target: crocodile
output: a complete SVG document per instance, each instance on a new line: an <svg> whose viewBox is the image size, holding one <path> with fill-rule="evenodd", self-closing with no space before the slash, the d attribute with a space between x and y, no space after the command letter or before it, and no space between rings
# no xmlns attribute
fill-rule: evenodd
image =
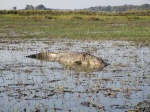
<svg viewBox="0 0 150 112"><path fill-rule="evenodd" d="M106 66L106 64L103 60L102 58L99 58L95 56L88 53L82 52L42 52L40 53L27 56L26 57L37 59L42 60L49 61L53 62L56 61L62 64L69 65L77 65L86 66L94 68L98 68L99 67L101 68Z"/></svg>

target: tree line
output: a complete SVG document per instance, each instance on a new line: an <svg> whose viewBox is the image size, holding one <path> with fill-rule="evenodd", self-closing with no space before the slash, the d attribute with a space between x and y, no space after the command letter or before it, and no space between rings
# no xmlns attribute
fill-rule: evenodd
<svg viewBox="0 0 150 112"><path fill-rule="evenodd" d="M85 10L100 11L108 11L113 12L113 11L117 12L121 12L133 10L150 10L150 4L135 5L125 5L127 4L120 6L99 6L87 8Z"/></svg>
<svg viewBox="0 0 150 112"><path fill-rule="evenodd" d="M35 7L33 5L29 5L27 4L24 10L51 10L53 9L47 8L43 5L42 4Z"/></svg>
<svg viewBox="0 0 150 112"><path fill-rule="evenodd" d="M112 12L123 12L133 10L150 10L150 4L135 5L130 5L124 4L126 5L118 6L108 6L110 5L106 6L97 6L83 9L79 9L82 10L97 11L101 11ZM53 10L51 8L47 8L43 5L42 4L35 7L33 5L29 5L27 4L24 10Z"/></svg>

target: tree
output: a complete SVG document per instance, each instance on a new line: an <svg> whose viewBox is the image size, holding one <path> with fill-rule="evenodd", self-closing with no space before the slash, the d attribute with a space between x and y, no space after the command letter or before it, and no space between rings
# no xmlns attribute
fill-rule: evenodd
<svg viewBox="0 0 150 112"><path fill-rule="evenodd" d="M43 5L42 4L37 6L36 5L35 10L46 10L47 8Z"/></svg>
<svg viewBox="0 0 150 112"><path fill-rule="evenodd" d="M25 10L34 10L34 6L30 5L27 4L25 8Z"/></svg>
<svg viewBox="0 0 150 112"><path fill-rule="evenodd" d="M100 11L112 11L119 12L123 12L131 10L150 10L150 4L145 4L138 6L140 5L130 5L124 4L126 5L118 6L108 6L110 5L106 6L99 6L87 8L87 10Z"/></svg>
<svg viewBox="0 0 150 112"><path fill-rule="evenodd" d="M150 9L150 5L148 4L144 4L140 6L140 9L146 10L144 9Z"/></svg>
<svg viewBox="0 0 150 112"><path fill-rule="evenodd" d="M111 11L111 6L107 6L105 9L105 11Z"/></svg>

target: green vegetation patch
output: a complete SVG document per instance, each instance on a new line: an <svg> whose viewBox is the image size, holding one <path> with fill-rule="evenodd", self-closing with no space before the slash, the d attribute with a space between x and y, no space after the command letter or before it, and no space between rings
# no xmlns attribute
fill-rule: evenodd
<svg viewBox="0 0 150 112"><path fill-rule="evenodd" d="M143 15L138 16L140 12L137 12L137 16L135 11L132 16L130 12L123 13L125 14L115 13L94 12L82 11L11 11L13 12L5 11L0 11L0 38L58 38L79 39L84 39L105 40L119 40L134 41L138 44L146 45L150 45L150 20L149 11L147 16L141 16Z"/></svg>

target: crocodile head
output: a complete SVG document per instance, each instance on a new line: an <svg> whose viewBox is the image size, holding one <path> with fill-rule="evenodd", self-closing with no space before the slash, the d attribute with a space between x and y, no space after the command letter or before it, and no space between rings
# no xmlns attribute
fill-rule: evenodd
<svg viewBox="0 0 150 112"><path fill-rule="evenodd" d="M96 68L99 67L105 67L106 65L102 59L100 58L99 58L92 56L88 56L89 66L90 64L90 66L95 68L96 66Z"/></svg>

